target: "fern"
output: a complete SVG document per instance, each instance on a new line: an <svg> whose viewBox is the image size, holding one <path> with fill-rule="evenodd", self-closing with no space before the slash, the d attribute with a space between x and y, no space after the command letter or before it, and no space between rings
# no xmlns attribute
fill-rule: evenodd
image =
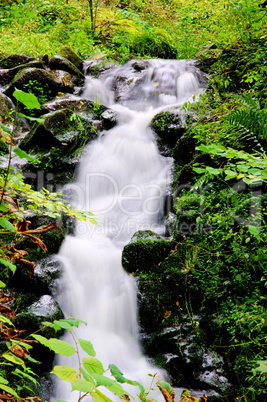
<svg viewBox="0 0 267 402"><path fill-rule="evenodd" d="M254 98L248 94L234 94L230 96L240 101L245 107L245 108L233 111L223 118L230 124L230 131L235 130L235 132L240 138L242 135L242 142L254 150L259 151L265 154L265 153L260 140L267 137L267 128L266 109L261 109L259 100Z"/></svg>

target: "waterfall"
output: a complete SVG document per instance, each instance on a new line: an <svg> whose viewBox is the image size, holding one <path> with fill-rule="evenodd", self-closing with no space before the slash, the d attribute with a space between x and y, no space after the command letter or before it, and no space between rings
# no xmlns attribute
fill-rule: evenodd
<svg viewBox="0 0 267 402"><path fill-rule="evenodd" d="M147 373L157 373L162 380L165 375L163 371L152 366L142 354L138 339L138 321L137 316L136 283L133 277L125 272L121 265L122 248L136 231L150 229L164 236L163 213L164 201L171 175L172 159L164 157L158 151L155 139L149 125L151 119L168 105L180 106L187 100L201 92L200 74L191 61L176 61L152 60L139 63L132 61L123 66L114 67L102 73L98 79L88 77L83 97L94 100L100 97L100 103L106 104L117 113L119 123L113 128L99 134L98 138L85 147L80 163L77 181L68 186L74 208L93 212L98 220L98 225L82 222L77 223L74 236L66 236L58 256L63 266L63 274L58 287L58 301L65 315L77 318L87 322L87 326L82 326L76 331L80 337L91 341L96 351L96 356L106 368L112 363L118 366L126 377L140 382L146 387L150 386L151 379ZM59 398L71 402L78 399L67 383L59 379L55 386L53 401ZM67 358L59 357L57 364L77 367L77 356ZM63 338L70 341L68 333ZM90 397L86 397L84 401L91 401ZM118 400L113 394L112 400Z"/></svg>

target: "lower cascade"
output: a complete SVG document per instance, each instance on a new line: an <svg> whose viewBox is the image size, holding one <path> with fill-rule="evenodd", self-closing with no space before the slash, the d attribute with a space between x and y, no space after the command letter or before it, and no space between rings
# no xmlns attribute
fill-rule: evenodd
<svg viewBox="0 0 267 402"><path fill-rule="evenodd" d="M165 373L148 362L142 353L138 338L137 297L136 283L134 277L126 273L121 266L121 257L122 249L136 231L149 229L164 236L164 204L171 178L172 158L163 156L159 152L154 135L149 125L153 117L161 111L174 107L176 111L187 101L200 94L204 86L202 75L192 61L151 60L140 62L132 61L123 66L113 67L102 73L98 79L88 77L83 97L94 101L98 100L116 113L118 124L111 129L99 133L98 137L85 148L81 159L76 182L68 185L66 191L70 196L74 208L92 212L98 220L98 224L78 222L75 229L75 235L67 236L62 246L58 257L63 266L63 274L58 285L57 299L66 317L75 317L86 322L87 326L81 325L76 332L78 337L92 341L97 357L102 362L105 369L112 363L119 367L126 378L138 381L146 387L150 388L151 380L148 374L157 374L161 380L167 379ZM63 399L69 402L78 401L77 392L71 392L71 387L61 380L56 383L52 401ZM56 364L77 367L77 355L67 357L59 357ZM163 401L163 395L156 395L156 391L148 396ZM70 335L66 334L63 339L71 342ZM129 393L133 396L133 387L129 386ZM92 397L88 396L83 399L89 402ZM113 401L118 397L108 395Z"/></svg>

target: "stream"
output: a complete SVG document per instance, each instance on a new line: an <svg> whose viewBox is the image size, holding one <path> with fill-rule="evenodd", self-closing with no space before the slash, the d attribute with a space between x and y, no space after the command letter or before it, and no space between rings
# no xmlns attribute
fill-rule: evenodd
<svg viewBox="0 0 267 402"><path fill-rule="evenodd" d="M76 223L75 234L67 236L62 245L58 257L63 267L63 275L57 288L57 299L66 317L75 317L87 322L87 326L81 324L76 332L78 337L92 341L96 355L106 369L110 363L117 365L125 377L138 381L149 388L151 383L148 373L157 374L161 380L167 379L166 373L156 367L143 355L139 341L137 306L137 285L134 277L126 273L121 266L121 255L123 247L137 230L152 230L160 235L164 236L164 202L171 181L172 167L172 158L162 156L159 152L154 135L149 125L153 117L161 111L173 107L176 111L185 102L200 94L204 86L201 82L201 74L192 61L152 60L138 63L134 61L106 70L97 78L88 77L82 97L106 105L117 114L118 123L114 128L98 133L97 138L86 146L81 157L76 182L69 184L65 190L71 200L73 208L92 212L98 220L98 225L82 222ZM71 392L71 385L61 380L57 380L51 402L61 399L71 402L78 401L77 392ZM77 355L67 357L59 357L55 364L77 367ZM163 402L163 396L155 391L149 396ZM72 342L67 332L62 339ZM113 400L120 399L114 395L108 396ZM133 386L129 386L129 392L133 395ZM83 401L90 401L91 397L87 396ZM179 401L179 391L176 396Z"/></svg>

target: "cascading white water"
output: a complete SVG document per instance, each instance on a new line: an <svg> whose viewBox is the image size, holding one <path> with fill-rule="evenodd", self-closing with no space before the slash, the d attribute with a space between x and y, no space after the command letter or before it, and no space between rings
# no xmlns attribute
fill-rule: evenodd
<svg viewBox="0 0 267 402"><path fill-rule="evenodd" d="M198 95L201 86L198 80L197 71L191 62L154 60L144 62L144 69L134 69L134 62L107 71L98 79L88 78L86 87L83 97L93 100L100 96L100 103L105 103L117 112L119 119L119 124L111 130L101 133L98 138L86 147L81 160L77 182L68 186L72 194L73 207L93 212L100 222L97 226L90 223L79 222L76 227L75 236L67 236L60 250L59 257L63 264L64 270L58 289L58 300L66 316L78 318L87 322L88 326L81 326L77 332L79 337L90 340L105 368L111 363L116 364L127 378L136 380L149 387L151 380L146 374L157 372L163 380L164 375L162 371L150 365L142 354L138 339L136 288L135 279L126 273L121 266L121 256L122 248L136 231L150 229L160 234L165 234L162 223L164 198L166 194L171 172L172 159L160 156L153 134L148 126L152 118L167 104L180 105L193 95ZM53 401L59 398L69 401L77 401L77 396L65 382L60 380L56 383ZM58 364L75 367L77 356L66 358L59 358ZM120 92L116 77L126 77L127 72L127 77L123 83L125 91ZM119 398L113 396L114 401Z"/></svg>

